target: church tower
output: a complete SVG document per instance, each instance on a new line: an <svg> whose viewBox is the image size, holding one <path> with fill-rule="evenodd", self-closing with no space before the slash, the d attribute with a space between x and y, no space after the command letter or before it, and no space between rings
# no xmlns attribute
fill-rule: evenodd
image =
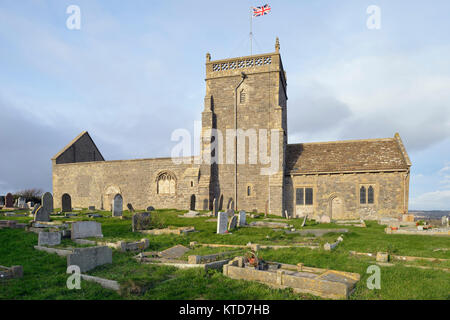
<svg viewBox="0 0 450 320"><path fill-rule="evenodd" d="M209 183L209 200L211 205L214 198L218 199L220 211L233 207L238 210L265 212L266 208L272 214L283 215L283 184L287 138L287 99L286 76L279 51L280 47L277 37L274 52L270 53L212 61L209 52L206 57L206 85L205 106L202 115L202 128L201 155L203 159L201 167L204 187Z"/></svg>

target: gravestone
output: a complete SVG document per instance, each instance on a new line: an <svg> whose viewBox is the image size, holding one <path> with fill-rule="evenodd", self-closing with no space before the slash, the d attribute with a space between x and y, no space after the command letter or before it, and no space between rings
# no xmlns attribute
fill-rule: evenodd
<svg viewBox="0 0 450 320"><path fill-rule="evenodd" d="M151 214L148 212L142 212L134 214L133 213L132 222L132 231L135 232L139 230L147 230L151 228Z"/></svg>
<svg viewBox="0 0 450 320"><path fill-rule="evenodd" d="M27 208L25 207L26 205L26 199L22 197L19 197L17 201L17 207L22 208Z"/></svg>
<svg viewBox="0 0 450 320"><path fill-rule="evenodd" d="M308 214L306 214L302 223L301 227L304 227L307 220Z"/></svg>
<svg viewBox="0 0 450 320"><path fill-rule="evenodd" d="M30 201L26 203L28 209L33 208L34 204L34 203Z"/></svg>
<svg viewBox="0 0 450 320"><path fill-rule="evenodd" d="M62 197L62 212L70 212L72 211L71 198L69 194L64 194Z"/></svg>
<svg viewBox="0 0 450 320"><path fill-rule="evenodd" d="M39 207L40 207L40 204L35 204L31 212L32 215L34 215Z"/></svg>
<svg viewBox="0 0 450 320"><path fill-rule="evenodd" d="M118 194L114 197L112 205L112 215L113 217L122 216L123 214L123 199L121 195L119 194Z"/></svg>
<svg viewBox="0 0 450 320"><path fill-rule="evenodd" d="M129 203L128 202L127 207L129 211L130 213L131 211L131 213L135 211L131 203Z"/></svg>
<svg viewBox="0 0 450 320"><path fill-rule="evenodd" d="M330 223L331 221L330 217L327 215L322 215L320 219L320 223Z"/></svg>
<svg viewBox="0 0 450 320"><path fill-rule="evenodd" d="M213 203L213 216L216 217L217 217L217 213L219 212L219 206L218 208L219 202L218 204L217 198L214 198Z"/></svg>
<svg viewBox="0 0 450 320"><path fill-rule="evenodd" d="M227 213L223 212L219 212L218 214L217 225L217 234L222 234L226 233L227 229L228 220L228 216Z"/></svg>
<svg viewBox="0 0 450 320"><path fill-rule="evenodd" d="M150 212L155 210L156 209L152 206L148 206L150 207L147 207L147 212Z"/></svg>
<svg viewBox="0 0 450 320"><path fill-rule="evenodd" d="M39 221L46 222L50 221L50 212L47 211L44 207L40 206L39 206L37 210L35 212L34 217L34 221Z"/></svg>
<svg viewBox="0 0 450 320"><path fill-rule="evenodd" d="M230 209L227 209L226 213L228 216L229 217L235 216L234 215L234 210Z"/></svg>
<svg viewBox="0 0 450 320"><path fill-rule="evenodd" d="M10 193L8 193L5 197L5 207L9 208L13 207L14 203L14 199L12 194Z"/></svg>
<svg viewBox="0 0 450 320"><path fill-rule="evenodd" d="M42 206L47 212L52 213L54 208L53 205L53 197L51 193L47 192L43 194L41 198L41 204Z"/></svg>
<svg viewBox="0 0 450 320"><path fill-rule="evenodd" d="M163 251L159 252L159 257L167 259L177 259L181 258L184 254L190 250L189 248L185 247L182 245L177 245L175 246L170 248Z"/></svg>
<svg viewBox="0 0 450 320"><path fill-rule="evenodd" d="M2 208L5 204L4 199L5 197L4 196L0 196L0 206L2 206Z"/></svg>
<svg viewBox="0 0 450 320"><path fill-rule="evenodd" d="M41 246L52 246L59 245L61 242L61 233L59 232L39 232L38 237L38 245Z"/></svg>
<svg viewBox="0 0 450 320"><path fill-rule="evenodd" d="M242 210L239 212L238 221L238 226L241 227L246 225L246 212Z"/></svg>
<svg viewBox="0 0 450 320"><path fill-rule="evenodd" d="M89 210L91 211L95 211L95 206L89 206L88 209Z"/></svg>
<svg viewBox="0 0 450 320"><path fill-rule="evenodd" d="M442 226L446 226L447 228L449 225L449 217L445 216L442 216L441 221Z"/></svg>
<svg viewBox="0 0 450 320"><path fill-rule="evenodd" d="M75 248L72 254L67 255L67 266L75 265L79 267L81 272L85 272L93 269L98 266L112 263L112 249L107 246L98 246L94 247L80 248Z"/></svg>
<svg viewBox="0 0 450 320"><path fill-rule="evenodd" d="M237 221L238 219L236 215L232 216L229 222L228 226L228 230L231 230L229 231L236 229L237 225Z"/></svg>
<svg viewBox="0 0 450 320"><path fill-rule="evenodd" d="M93 221L78 221L80 222L76 222L72 223L71 230L71 236L72 240L75 239L85 238L92 237L103 237L102 233L101 224L97 222Z"/></svg>

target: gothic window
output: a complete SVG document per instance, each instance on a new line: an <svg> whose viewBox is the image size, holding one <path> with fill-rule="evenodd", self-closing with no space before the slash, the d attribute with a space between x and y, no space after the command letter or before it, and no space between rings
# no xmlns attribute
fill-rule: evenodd
<svg viewBox="0 0 450 320"><path fill-rule="evenodd" d="M296 205L303 205L304 203L304 188L297 188L296 191Z"/></svg>
<svg viewBox="0 0 450 320"><path fill-rule="evenodd" d="M297 188L296 191L296 205L313 205L313 188Z"/></svg>
<svg viewBox="0 0 450 320"><path fill-rule="evenodd" d="M240 91L240 96L239 100L241 104L245 103L246 101L246 92L243 90Z"/></svg>
<svg viewBox="0 0 450 320"><path fill-rule="evenodd" d="M373 204L374 202L374 188L371 186L369 186L368 191L368 202L369 204Z"/></svg>
<svg viewBox="0 0 450 320"><path fill-rule="evenodd" d="M360 204L365 204L366 202L366 188L363 186L361 186L360 191Z"/></svg>
<svg viewBox="0 0 450 320"><path fill-rule="evenodd" d="M313 203L313 189L311 188L305 188L305 205L312 205Z"/></svg>
<svg viewBox="0 0 450 320"><path fill-rule="evenodd" d="M175 194L175 190L176 182L175 176L172 173L168 172L163 172L158 175L157 180L157 193L160 194Z"/></svg>

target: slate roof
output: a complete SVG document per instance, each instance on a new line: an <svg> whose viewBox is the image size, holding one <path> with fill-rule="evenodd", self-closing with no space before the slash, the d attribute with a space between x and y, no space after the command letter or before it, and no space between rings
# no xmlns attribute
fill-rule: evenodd
<svg viewBox="0 0 450 320"><path fill-rule="evenodd" d="M288 144L286 152L286 173L289 174L349 172L360 171L407 170L411 165L409 158L398 134L394 138L363 140L355 140L328 142L293 144Z"/></svg>

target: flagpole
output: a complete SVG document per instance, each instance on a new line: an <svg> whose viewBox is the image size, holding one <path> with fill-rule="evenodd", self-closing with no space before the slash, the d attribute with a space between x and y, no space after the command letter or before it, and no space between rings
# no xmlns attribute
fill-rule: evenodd
<svg viewBox="0 0 450 320"><path fill-rule="evenodd" d="M250 37L250 57L252 54L252 36L253 38L252 29L252 17L253 13L252 11L252 7L250 7L250 35L249 33Z"/></svg>

